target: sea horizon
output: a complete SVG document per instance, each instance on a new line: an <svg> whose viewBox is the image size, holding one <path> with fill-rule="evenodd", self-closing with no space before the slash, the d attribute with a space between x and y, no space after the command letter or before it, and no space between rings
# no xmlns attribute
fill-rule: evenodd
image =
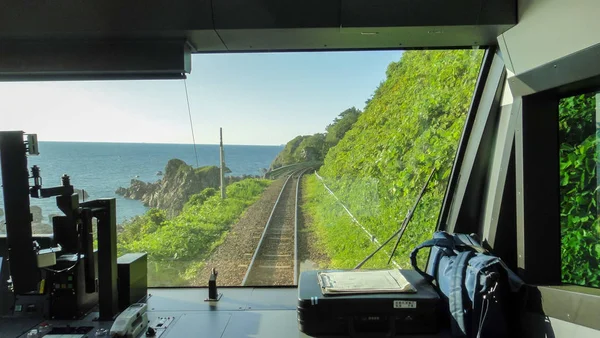
<svg viewBox="0 0 600 338"><path fill-rule="evenodd" d="M105 144L132 144L155 145L186 145L193 146L195 143L159 142L139 142L117 141L67 141L45 140L42 141L38 140L38 143L82 143ZM243 144L223 143L224 147L229 146L248 146L271 147L284 147L286 144ZM219 143L196 143L195 146L219 146Z"/></svg>
<svg viewBox="0 0 600 338"><path fill-rule="evenodd" d="M219 144L197 144L195 150L192 144L153 143L109 142L49 141L39 141L39 155L27 157L28 169L35 165L40 167L44 187L60 186L60 178L64 173L70 176L72 185L77 189L84 189L89 195L89 199L106 198L117 198L117 219L119 223L144 213L149 209L139 201L126 199L116 194L116 190L121 187L128 188L132 179L155 183L163 177L158 172L164 172L168 161L172 159L180 159L192 167L214 165L219 166ZM279 146L269 145L225 145L225 164L232 172L226 176L261 175L263 169L268 169L275 158L283 148ZM37 199L31 198L31 205L41 206L44 220L47 224L49 215L58 213L55 198ZM3 196L0 192L0 208L4 209Z"/></svg>

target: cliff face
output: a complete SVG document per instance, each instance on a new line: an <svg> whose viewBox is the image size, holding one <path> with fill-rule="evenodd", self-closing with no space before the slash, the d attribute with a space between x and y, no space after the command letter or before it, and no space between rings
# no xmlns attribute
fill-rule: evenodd
<svg viewBox="0 0 600 338"><path fill-rule="evenodd" d="M215 166L208 166L195 169L179 159L172 159L168 163L165 169L163 177L158 181L154 183L147 183L135 179L131 180L130 187L117 189L116 193L125 197L142 201L147 206L166 210L169 217L175 216L182 210L183 206L190 196L200 192L204 189L209 187L218 188L219 184L219 168Z"/></svg>

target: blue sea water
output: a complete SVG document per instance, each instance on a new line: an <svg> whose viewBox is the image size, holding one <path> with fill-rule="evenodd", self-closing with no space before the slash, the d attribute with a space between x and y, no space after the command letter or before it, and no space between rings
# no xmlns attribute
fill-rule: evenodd
<svg viewBox="0 0 600 338"><path fill-rule="evenodd" d="M138 201L125 199L115 194L115 190L120 187L128 187L132 178L153 183L162 177L156 175L158 171L165 171L165 166L170 159L178 158L195 167L196 163L193 145L185 144L88 143L78 142L40 142L39 147L40 156L28 156L28 167L36 165L40 167L44 187L60 186L62 174L68 174L71 178L71 184L78 189L84 189L89 195L89 199L116 197L117 201L117 221L120 223L137 215L143 214L148 208ZM279 146L224 145L226 166L232 171L229 175L260 175L261 168L267 168L283 147ZM212 165L219 165L219 145L196 145L199 166ZM54 198L40 199L31 198L31 205L39 205L42 209L44 222L51 224L47 218L52 214L59 214ZM0 208L4 208L3 196L0 192Z"/></svg>

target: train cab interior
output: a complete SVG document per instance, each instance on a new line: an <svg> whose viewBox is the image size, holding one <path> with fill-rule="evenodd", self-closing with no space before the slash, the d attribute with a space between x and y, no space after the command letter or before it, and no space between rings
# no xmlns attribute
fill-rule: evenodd
<svg viewBox="0 0 600 338"><path fill-rule="evenodd" d="M481 59L472 94L435 222L435 229L450 233L477 234L485 248L503 260L526 284L516 326L523 337L600 337L600 194L598 130L600 115L600 4L595 0L424 0L416 1L382 0L297 1L287 0L176 0L168 1L63 0L59 1L5 1L0 4L0 79L6 86L26 82L79 81L178 80L194 74L193 56L201 54L292 53L447 50L478 51ZM117 267L102 260L116 259L115 204L104 201L81 203L89 209L87 220L98 218L98 256L94 267L93 239L83 241L89 274L99 273L98 280L82 277L83 288L100 288L100 319L88 314L73 318L45 317L49 294L32 299L31 291L41 286L29 276L38 266L29 246L32 236L27 217L19 219L22 224L9 224L9 205L4 205L9 233L0 235L0 337L55 337L40 327L49 325L73 337L109 336L116 315ZM209 274L197 287L147 287L145 320L157 330L134 333L140 337L308 337L298 326L298 287L294 285L245 287L220 285L221 274L216 279L219 294L209 294ZM3 133L1 149L3 177L19 177L30 184L16 186L3 180L5 203L11 194L28 201L32 179L21 168L26 165L24 146L37 141ZM52 197L72 191L67 179L62 187L35 190ZM450 331L443 328L437 334L401 334L397 337L451 337ZM31 313L15 314L15 306L36 304ZM13 114L20 114L17 106L14 111L1 111L0 127ZM50 248L49 237L37 238L41 247ZM61 210L67 210L76 202L65 198ZM112 224L110 232L99 230L104 224ZM350 336L377 337L366 332ZM91 129L83 118L77 125ZM70 309L50 309L51 314ZM218 302L204 301L208 298L219 298Z"/></svg>

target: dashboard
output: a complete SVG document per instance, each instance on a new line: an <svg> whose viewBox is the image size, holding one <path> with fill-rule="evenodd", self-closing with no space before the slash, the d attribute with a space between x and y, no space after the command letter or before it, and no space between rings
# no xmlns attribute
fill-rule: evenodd
<svg viewBox="0 0 600 338"><path fill-rule="evenodd" d="M154 337L166 338L185 337L224 338L259 337L271 338L294 337L309 337L299 331L297 321L297 303L298 293L295 287L287 288L218 288L223 295L218 302L205 301L208 295L208 288L148 288L147 307L148 320L151 327L161 324ZM92 312L82 320L73 321L53 320L42 321L34 318L0 318L0 338L25 337L33 329L38 329L40 325L55 328L57 333L42 335L46 337L77 338L84 337L109 337L108 332L112 325L112 321L99 322L94 320L97 312ZM413 337L446 337L442 334L433 336L429 335L419 335ZM76 333L78 328L88 333ZM146 337L145 332L137 337Z"/></svg>

